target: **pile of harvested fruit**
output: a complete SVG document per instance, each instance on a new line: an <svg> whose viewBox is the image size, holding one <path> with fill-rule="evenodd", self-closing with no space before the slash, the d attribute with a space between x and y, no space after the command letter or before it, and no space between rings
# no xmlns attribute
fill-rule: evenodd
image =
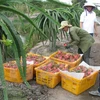
<svg viewBox="0 0 100 100"><path fill-rule="evenodd" d="M82 65L78 66L72 70L70 70L78 73L84 73L84 77L90 76L89 75L93 72L95 71L91 68L88 68Z"/></svg>
<svg viewBox="0 0 100 100"><path fill-rule="evenodd" d="M18 68L16 62L17 61L10 61L4 64L5 69L6 68L12 68L17 69Z"/></svg>
<svg viewBox="0 0 100 100"><path fill-rule="evenodd" d="M59 72L59 70L64 70L62 71L67 70L68 70L68 65L67 65L63 63L58 63L52 60L40 67L41 70L54 73Z"/></svg>
<svg viewBox="0 0 100 100"><path fill-rule="evenodd" d="M44 61L45 60L47 59L43 56L34 54L28 54L30 55L27 54L26 60L29 61L33 61L35 65L36 64L40 64L39 63Z"/></svg>
<svg viewBox="0 0 100 100"><path fill-rule="evenodd" d="M58 52L52 57L62 60L72 62L77 61L80 57L80 55L78 54L66 53L59 50L60 51L56 51Z"/></svg>
<svg viewBox="0 0 100 100"><path fill-rule="evenodd" d="M7 68L12 68L17 69L18 67L17 63L15 62L17 61L11 61L4 63L4 67ZM21 63L21 65L22 65L22 64ZM27 65L28 65L28 64L27 63Z"/></svg>

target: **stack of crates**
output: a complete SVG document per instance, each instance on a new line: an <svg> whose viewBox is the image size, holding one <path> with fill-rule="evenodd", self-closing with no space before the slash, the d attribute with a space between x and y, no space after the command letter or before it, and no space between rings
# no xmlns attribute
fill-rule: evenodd
<svg viewBox="0 0 100 100"><path fill-rule="evenodd" d="M83 92L95 84L98 73L98 71L93 72L92 74L80 80L69 75L62 73L62 71L53 72L49 72L51 71L40 69L47 64L52 61L58 64L65 64L65 66L63 67L69 68L70 65L70 68L74 68L79 65L82 60L82 56L78 56L80 57L76 60L72 61L68 61L64 59L60 59L55 57L55 56L58 52L58 51L50 55L50 57L41 56L45 59L43 60L42 60L38 63L34 63L34 60L33 63L29 64L27 64L26 73L26 78L28 82L30 80L34 78L32 77L36 75L36 81L38 84L45 85L48 87L53 88L58 84L61 82L61 86L62 88L71 92L74 94L78 95L79 94ZM19 83L23 82L23 81L18 68L13 68L9 66L9 63L4 63L3 66L4 66L4 70L5 78L7 81ZM27 56L40 56L42 55L31 53L31 52L26 55L26 62L27 60ZM72 53L63 52L66 54L70 54ZM16 61L11 61L12 63L16 63Z"/></svg>

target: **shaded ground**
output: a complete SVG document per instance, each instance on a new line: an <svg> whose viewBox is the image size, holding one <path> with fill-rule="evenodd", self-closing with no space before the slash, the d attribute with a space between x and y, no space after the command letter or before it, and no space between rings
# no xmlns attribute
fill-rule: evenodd
<svg viewBox="0 0 100 100"><path fill-rule="evenodd" d="M98 85L98 77L96 83L93 87L92 87L86 91L77 96L63 89L62 90L61 83L60 83L53 89L51 89L45 86L39 85L36 83L35 78L29 82L33 88L29 89L23 84L19 84L7 82L9 96L9 100L75 100L73 99L78 100L100 100L100 97L96 97L89 95L88 91L93 90L97 89ZM95 42L91 50L90 60L90 64L92 65L96 65L100 66L100 35L97 37L93 37L95 38ZM46 46L42 46L42 45L40 42L36 47L32 48L32 50L31 51L35 53L42 54L42 55L49 56L52 52L49 51L48 46L48 42ZM58 41L57 43L58 49L65 51L67 50L62 46L65 41L66 40L62 40L61 42ZM3 100L2 95L2 89L0 89L0 100ZM77 50L76 46L74 50L72 47L70 51L72 51L76 52ZM100 29L98 26L98 31L99 33Z"/></svg>

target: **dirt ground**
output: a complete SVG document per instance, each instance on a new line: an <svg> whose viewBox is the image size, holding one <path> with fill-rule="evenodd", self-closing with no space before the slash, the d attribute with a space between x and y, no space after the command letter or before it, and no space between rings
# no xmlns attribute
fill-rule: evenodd
<svg viewBox="0 0 100 100"><path fill-rule="evenodd" d="M54 89L50 89L49 87L48 92L48 98L42 100L75 100L73 99L78 100L100 100L100 99L99 97L95 97L90 95L89 94L88 92L92 90L96 90L98 87L98 77L97 80L94 86L84 92L77 96L68 91L67 91L63 89L62 90L61 84L58 84ZM95 66L100 66L100 33L97 37L95 36L94 35L95 42L92 47L91 50L89 61L91 66L92 64L95 68ZM48 51L47 46L42 47L42 46L40 47L36 46L38 47L34 48L30 51L37 53L42 54L46 56L50 55L52 52L48 52L49 50ZM62 42L57 41L59 42L57 44L59 48L58 49L65 51L67 50L62 47L62 46L65 41L66 40L62 40ZM98 34L100 31L100 26L98 26ZM77 50L75 51L75 49L73 50L72 48L72 52L73 51L76 52ZM36 51L36 48L38 48L38 49Z"/></svg>
<svg viewBox="0 0 100 100"><path fill-rule="evenodd" d="M89 89L77 96L66 90L65 90L61 87L61 83L59 83L56 87L52 89L45 86L40 85L36 83L35 76L34 79L28 82L31 84L32 88L30 89L29 89L24 85L26 84L20 84L7 82L8 92L9 96L9 100L75 100L73 99L78 100L100 100L100 97L96 97L89 95L89 93L88 92L92 90L96 90L98 87L98 77L95 84L95 85ZM90 60L90 65L99 66L100 66L100 33L98 37L95 37L94 35L95 42L92 47L89 62ZM39 43L38 45L31 49L31 52L41 54L47 56L49 56L52 52L49 51L48 46L48 42L46 46L42 46L42 43ZM62 42L57 41L58 49L65 51L67 50L62 46L65 41L65 40L60 41ZM0 100L3 100L2 90L0 87ZM100 32L100 26L98 26L98 32ZM73 47L71 50L73 51ZM74 50L76 53L75 49ZM0 86L1 88L1 84Z"/></svg>

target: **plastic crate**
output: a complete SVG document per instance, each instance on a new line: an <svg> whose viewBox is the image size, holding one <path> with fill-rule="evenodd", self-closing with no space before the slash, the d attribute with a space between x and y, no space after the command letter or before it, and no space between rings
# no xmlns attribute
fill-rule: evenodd
<svg viewBox="0 0 100 100"><path fill-rule="evenodd" d="M18 68L10 68L4 67L4 70L5 80L12 82L18 83L22 83L23 81ZM33 66L31 65L27 65L26 72L26 80L28 81L32 79L33 79ZM4 66L8 63L4 63L3 66Z"/></svg>
<svg viewBox="0 0 100 100"><path fill-rule="evenodd" d="M57 54L57 52L54 52L53 54L50 55L50 58L56 61L62 62L65 63L71 66L70 67L75 67L80 64L81 61L82 61L82 56L79 57L79 59L73 62L65 61L65 60L60 60L60 59L55 58L54 56ZM68 53L68 54L71 54L71 53ZM67 53L67 52L66 53Z"/></svg>
<svg viewBox="0 0 100 100"><path fill-rule="evenodd" d="M53 73L44 71L40 69L39 68L43 66L50 61L48 60L47 62L36 68L35 67L36 73L36 81L38 84L45 85L51 88L54 88L61 80L60 73L59 72ZM56 61L54 62L60 63L62 62L58 62ZM68 65L64 65L67 67L68 67Z"/></svg>
<svg viewBox="0 0 100 100"><path fill-rule="evenodd" d="M35 68L41 65L47 61L48 59L48 57L44 56L42 56L46 59L45 60L37 64L32 64L33 66L33 72L35 76L36 73ZM42 55L31 53L33 52L30 52L26 54L29 55L33 55L40 56Z"/></svg>
<svg viewBox="0 0 100 100"><path fill-rule="evenodd" d="M77 79L67 75L61 72L60 71L61 77L61 84L62 88L69 91L74 94L78 95L91 87L95 84L98 73L98 71L97 71L92 74L88 76L87 77L80 80Z"/></svg>

